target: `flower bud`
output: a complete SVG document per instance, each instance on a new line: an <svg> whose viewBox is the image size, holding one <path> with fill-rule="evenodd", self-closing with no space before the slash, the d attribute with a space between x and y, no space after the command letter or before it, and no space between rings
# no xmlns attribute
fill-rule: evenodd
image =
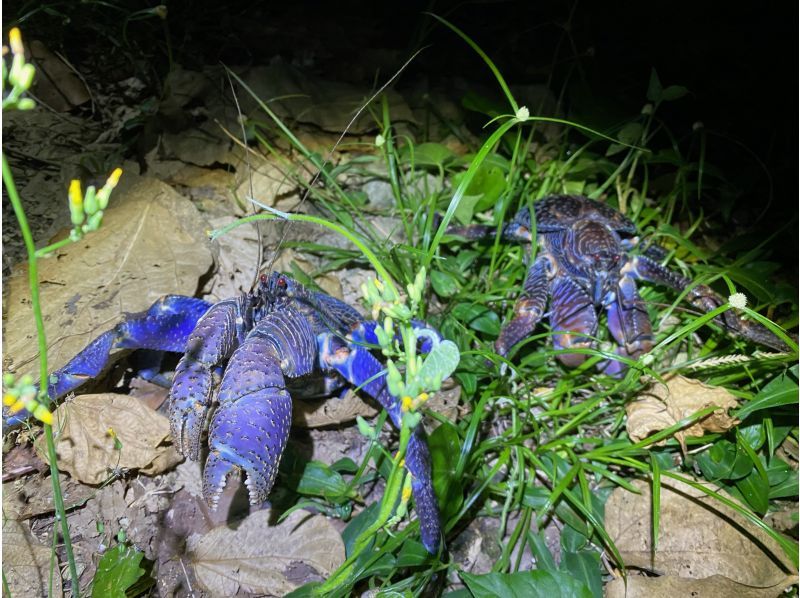
<svg viewBox="0 0 800 598"><path fill-rule="evenodd" d="M96 191L94 186L90 186L86 189L83 200L83 205L85 213L90 216L96 213L99 209Z"/></svg>

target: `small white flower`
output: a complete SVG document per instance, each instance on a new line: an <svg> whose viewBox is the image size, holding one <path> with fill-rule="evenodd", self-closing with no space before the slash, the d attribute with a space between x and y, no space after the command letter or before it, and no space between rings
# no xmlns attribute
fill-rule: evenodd
<svg viewBox="0 0 800 598"><path fill-rule="evenodd" d="M383 146L384 145L386 140L385 139L383 135L379 134L375 137L375 146L379 148Z"/></svg>
<svg viewBox="0 0 800 598"><path fill-rule="evenodd" d="M728 302L732 307L740 309L746 307L747 303L747 299L744 293L738 292L729 296Z"/></svg>
<svg viewBox="0 0 800 598"><path fill-rule="evenodd" d="M516 113L516 119L522 122L526 121L530 117L530 113L527 107L521 105L518 109Z"/></svg>

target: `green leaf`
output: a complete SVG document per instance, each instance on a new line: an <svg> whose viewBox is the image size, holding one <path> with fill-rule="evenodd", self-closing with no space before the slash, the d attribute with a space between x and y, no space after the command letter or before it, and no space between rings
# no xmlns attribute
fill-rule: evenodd
<svg viewBox="0 0 800 598"><path fill-rule="evenodd" d="M587 536L571 527L568 526L562 529L561 538L560 540L563 551L568 552L576 552L583 548L588 542L588 538Z"/></svg>
<svg viewBox="0 0 800 598"><path fill-rule="evenodd" d="M320 496L335 502L342 502L348 498L348 485L341 475L326 464L316 461L312 461L307 463L297 487L297 492L306 495Z"/></svg>
<svg viewBox="0 0 800 598"><path fill-rule="evenodd" d="M464 572L459 573L462 579L472 594L473 598L495 598L499 596L514 596L530 598L592 598L592 591L581 581L565 573L536 570L532 570L508 574L498 573L491 573L484 575L474 575Z"/></svg>
<svg viewBox="0 0 800 598"><path fill-rule="evenodd" d="M798 382L797 378L798 366L796 365L787 372L780 375L772 380L762 388L760 392L747 404L736 413L736 417L744 420L747 416L756 411L775 407L793 404L798 404Z"/></svg>
<svg viewBox="0 0 800 598"><path fill-rule="evenodd" d="M404 146L400 153L402 160L406 163L410 163L413 158L415 166L422 166L442 168L448 163L454 160L455 154L448 148L440 143L429 142L413 146Z"/></svg>
<svg viewBox="0 0 800 598"><path fill-rule="evenodd" d="M697 461L704 475L709 481L722 480L734 480L742 478L750 474L754 466L748 455L735 444L725 440L719 440L710 450L698 456Z"/></svg>
<svg viewBox="0 0 800 598"><path fill-rule="evenodd" d="M466 396L473 396L477 390L477 375L473 373L464 371L460 371L454 375L462 388Z"/></svg>
<svg viewBox="0 0 800 598"><path fill-rule="evenodd" d="M348 558L352 555L356 540L362 532L371 526L375 521L379 513L380 507L380 502L374 502L368 506L352 519L342 532L342 537L345 547L345 553Z"/></svg>
<svg viewBox="0 0 800 598"><path fill-rule="evenodd" d="M455 306L453 310L453 316L458 320L474 330L495 336L499 335L500 329L500 320L496 313L495 313L485 306L477 304L460 303Z"/></svg>
<svg viewBox="0 0 800 598"><path fill-rule="evenodd" d="M331 464L331 469L337 472L344 473L356 473L360 467L355 463L352 458L348 457L344 457Z"/></svg>
<svg viewBox="0 0 800 598"><path fill-rule="evenodd" d="M463 497L462 480L456 477L456 467L457 461L455 457L461 453L461 444L457 429L450 423L443 422L429 435L428 442L431 456L432 475L434 490L440 506L442 520L447 521L450 516L457 514L463 503Z"/></svg>
<svg viewBox="0 0 800 598"><path fill-rule="evenodd" d="M146 572L144 568L139 566L145 554L133 547L119 544L105 552L98 565L92 587L92 598L125 598L127 590L135 584Z"/></svg>
<svg viewBox="0 0 800 598"><path fill-rule="evenodd" d="M396 558L395 566L399 568L419 566L429 561L431 556L420 542L409 539L404 542Z"/></svg>
<svg viewBox="0 0 800 598"><path fill-rule="evenodd" d="M792 473L796 473L789 464L779 458L776 457L771 460L769 465L766 470L770 486L775 486L782 483L790 477Z"/></svg>
<svg viewBox="0 0 800 598"><path fill-rule="evenodd" d="M766 434L764 426L761 422L758 422L753 424L739 427L738 430L739 435L743 438L752 449L756 451L759 450L766 440Z"/></svg>
<svg viewBox="0 0 800 598"><path fill-rule="evenodd" d="M662 90L661 97L662 101L672 101L677 100L683 97L688 94L688 89L685 87L677 85L672 85Z"/></svg>
<svg viewBox="0 0 800 598"><path fill-rule="evenodd" d="M541 570L553 572L557 572L558 568L555 563L553 556L547 546L543 533L541 532L536 533L528 532L528 540L531 551L534 557L537 570Z"/></svg>
<svg viewBox="0 0 800 598"><path fill-rule="evenodd" d="M494 117L507 111L507 107L504 105L489 99L474 92L469 91L461 98L461 104L465 109L481 113L489 116Z"/></svg>
<svg viewBox="0 0 800 598"><path fill-rule="evenodd" d="M563 572L568 573L575 579L583 582L590 590L593 596L603 596L603 586L601 574L600 559L600 553L594 550L582 550L575 552L567 551L562 553L561 568Z"/></svg>
<svg viewBox="0 0 800 598"><path fill-rule="evenodd" d="M437 390L440 388L442 381L449 377L455 370L458 365L460 358L460 353L458 347L451 341L445 340L438 343L430 352L420 367L418 373L418 378L426 389Z"/></svg>
<svg viewBox="0 0 800 598"><path fill-rule="evenodd" d="M748 476L735 482L735 486L741 493L753 510L760 514L765 514L769 506L768 499L770 488L764 484L758 471L754 469Z"/></svg>
<svg viewBox="0 0 800 598"><path fill-rule="evenodd" d="M659 78L655 69L652 69L648 86L647 95L647 99L652 102L657 103L661 101L663 89Z"/></svg>
<svg viewBox="0 0 800 598"><path fill-rule="evenodd" d="M800 483L798 479L798 471L792 470L787 478L783 481L769 488L769 499L786 498L796 498L798 495L798 487Z"/></svg>
<svg viewBox="0 0 800 598"><path fill-rule="evenodd" d="M637 122L630 122L623 126L621 130L618 132L617 137L622 143L632 145L640 143L643 131L643 126Z"/></svg>
<svg viewBox="0 0 800 598"><path fill-rule="evenodd" d="M470 222L474 213L486 210L494 206L506 187L505 173L498 167L485 162L478 168L466 189L464 197L454 212L454 217L463 224ZM467 173L459 173L453 177L453 185L458 186Z"/></svg>
<svg viewBox="0 0 800 598"><path fill-rule="evenodd" d="M440 297L450 297L454 295L459 291L461 286L455 276L451 273L438 270L434 270L430 272L431 283L434 290Z"/></svg>

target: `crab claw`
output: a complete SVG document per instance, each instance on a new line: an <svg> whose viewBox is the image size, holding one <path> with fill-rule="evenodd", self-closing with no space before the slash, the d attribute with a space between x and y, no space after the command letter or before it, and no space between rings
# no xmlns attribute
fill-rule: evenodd
<svg viewBox="0 0 800 598"><path fill-rule="evenodd" d="M223 403L214 415L209 431L209 454L204 471L203 494L210 507L216 508L229 475L235 471L242 471L246 474L245 484L248 489L251 504L262 504L267 498L275 480L281 456L287 441L291 424L291 397L285 390L273 387L267 387L240 398L234 402Z"/></svg>
<svg viewBox="0 0 800 598"><path fill-rule="evenodd" d="M213 379L211 372L207 364L201 363L186 356L179 362L170 394L169 415L172 436L175 440L176 446L179 452L193 460L197 459L199 451L201 434L206 423L212 399Z"/></svg>

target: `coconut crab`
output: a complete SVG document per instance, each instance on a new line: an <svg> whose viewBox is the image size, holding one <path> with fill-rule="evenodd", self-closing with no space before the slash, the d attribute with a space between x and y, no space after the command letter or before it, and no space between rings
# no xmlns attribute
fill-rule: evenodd
<svg viewBox="0 0 800 598"><path fill-rule="evenodd" d="M555 348L564 351L557 356L567 366L574 367L584 362L589 355L569 350L593 348L598 327L598 311L606 310L609 330L617 345L616 354L625 358L636 359L652 349L654 340L651 323L636 286L636 281L647 281L681 291L689 288L687 298L694 306L708 312L728 302L706 285L693 285L691 280L663 266L658 262L666 255L660 247L651 245L638 254L631 252L638 244L637 230L632 221L608 205L578 195L550 195L534 203L535 230L529 208L523 208L501 230L503 239L532 244L535 231L538 253L529 268L522 292L516 302L512 319L504 325L495 344L496 352L505 358L513 347L529 336L544 316L549 315ZM716 322L725 329L755 342L780 351L788 350L782 340L760 324L745 320L729 310L716 318ZM472 225L448 228L448 233L474 240L495 235L495 226ZM608 359L600 362L597 367L607 374L620 376L628 366L621 360ZM550 310L546 313L549 298Z"/></svg>
<svg viewBox="0 0 800 598"><path fill-rule="evenodd" d="M329 395L349 384L362 390L383 406L396 427L402 426L401 402L388 391L384 367L369 348L378 344L375 321L366 320L349 305L326 294L310 290L284 274L261 275L254 290L214 304L196 298L168 294L143 312L130 314L111 330L103 333L49 378L49 395L59 398L105 370L112 350L123 348L182 353L170 387L169 416L173 438L180 453L195 461L203 450L202 434L208 426L208 454L203 473L203 496L214 509L231 473L243 471L251 504L263 504L271 491L291 428L292 397L307 398L302 390ZM442 530L431 477L430 455L422 425L414 426L404 461L410 477L424 547L435 555L442 543ZM426 353L442 339L437 331L414 320L420 351ZM29 415L24 413L5 418L4 424L13 425Z"/></svg>

